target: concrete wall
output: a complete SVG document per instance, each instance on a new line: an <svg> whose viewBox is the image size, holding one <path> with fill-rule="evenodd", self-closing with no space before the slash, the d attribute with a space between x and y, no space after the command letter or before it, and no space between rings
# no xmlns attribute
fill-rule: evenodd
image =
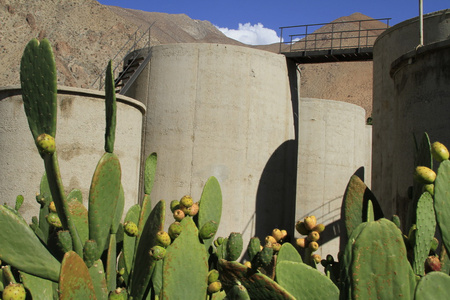
<svg viewBox="0 0 450 300"><path fill-rule="evenodd" d="M295 199L295 170L296 150L291 99L285 56L238 46L211 44L173 44L152 47L152 60L127 95L144 102L148 109L145 132L145 156L153 152L158 152L158 164L154 188L151 195L152 201L180 199L184 194L190 194L198 201L205 181L212 175L220 181L223 197L223 210L218 235L225 236L234 231L243 233L245 244L253 235L266 236L276 227L285 228L293 232ZM169 214L166 225L174 221Z"/></svg>
<svg viewBox="0 0 450 300"><path fill-rule="evenodd" d="M415 54L415 49L419 42L419 25L418 18L407 20L392 27L379 36L374 46L373 137L372 187L375 194L381 201L382 208L387 216L397 213L404 213L408 186L412 185L413 157L413 133L420 137L426 129L432 138L445 141L449 139L448 134L436 131L437 127L444 125L440 116L448 111L448 62L444 58L446 51L439 54L431 54L427 45L447 40L450 36L450 10L444 10L424 15L424 49L420 49ZM407 53L413 56L418 53L422 53L420 58L411 61L416 65L406 66L395 75L395 82L391 76L393 63L398 66L399 61L394 62Z"/></svg>
<svg viewBox="0 0 450 300"><path fill-rule="evenodd" d="M78 189L82 190L84 201L87 206L88 192L92 176L98 161L104 152L105 111L104 104L104 93L90 90L65 87L58 87L58 112L56 142L59 161L63 183L67 193L72 189ZM17 195L21 194L26 198L20 211L29 222L32 216L37 215L39 206L35 199L44 170L43 162L38 153L29 129L23 106L20 86L9 87L0 88L0 147L2 155L0 155L0 189L2 193L2 204L5 202L13 206ZM126 201L126 209L137 202L140 166L142 118L146 107L141 103L125 96L117 96L117 121L115 151L121 162L122 178Z"/></svg>
<svg viewBox="0 0 450 300"><path fill-rule="evenodd" d="M309 215L315 215L320 223L325 224L327 228L320 240L321 247L317 253L325 257L328 253L336 256L339 250L339 235L343 225L340 220L340 209L344 193L350 177L359 169L363 167L358 174L362 179L366 178L370 179L371 161L371 126L365 124L365 109L356 105L338 101L308 98L300 98L298 173L296 219L302 219Z"/></svg>

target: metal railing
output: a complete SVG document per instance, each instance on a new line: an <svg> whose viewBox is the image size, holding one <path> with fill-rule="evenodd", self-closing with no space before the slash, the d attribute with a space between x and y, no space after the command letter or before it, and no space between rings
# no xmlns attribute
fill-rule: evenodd
<svg viewBox="0 0 450 300"><path fill-rule="evenodd" d="M113 65L113 76L116 80L120 75L118 69L119 67L123 67L126 65L130 66L140 55L144 55L143 51L149 51L150 47L151 34L151 28L155 22L153 22L147 29L145 32L138 36L141 26L136 30L132 37L130 37L112 59ZM98 76L91 86L92 89L97 83L100 91L104 86L104 80L106 69L106 67ZM131 60L131 62L127 64L123 64L125 59ZM136 52L132 57L128 57L131 52ZM130 42L133 45L129 46ZM148 39L145 38L148 37Z"/></svg>
<svg viewBox="0 0 450 300"><path fill-rule="evenodd" d="M381 19L372 19L313 24L292 26L280 27L280 47L279 52L311 51L330 50L336 49L357 48L372 47L375 40L381 33L389 27L389 21L392 18L383 18ZM283 36L286 36L286 31L294 33L289 35L286 43ZM370 25L367 23L376 24L373 28L363 25ZM355 26L353 24L357 24L358 29L348 29ZM379 26L380 21L383 25Z"/></svg>

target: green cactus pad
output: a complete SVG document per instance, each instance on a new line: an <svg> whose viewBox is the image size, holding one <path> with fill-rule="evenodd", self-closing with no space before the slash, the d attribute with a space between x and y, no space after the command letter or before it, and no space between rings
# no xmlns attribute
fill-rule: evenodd
<svg viewBox="0 0 450 300"><path fill-rule="evenodd" d="M198 235L198 230L192 218L184 218L181 222L183 229L180 235L167 249L163 265L163 285L161 295L161 299L185 299L186 295L189 295L190 299L205 299L207 292L208 260L206 250L203 245L199 242Z"/></svg>
<svg viewBox="0 0 450 300"><path fill-rule="evenodd" d="M68 300L91 299L96 299L93 283L87 267L80 256L72 251L65 254L61 266L61 270L59 282L60 300Z"/></svg>
<svg viewBox="0 0 450 300"><path fill-rule="evenodd" d="M417 213L416 222L417 230L415 235L416 237L414 247L414 254L413 269L415 273L420 276L423 276L425 273L424 263L430 251L430 245L433 240L436 228L436 221L433 200L432 196L428 192L424 192L419 199L417 206Z"/></svg>
<svg viewBox="0 0 450 300"><path fill-rule="evenodd" d="M116 288L116 277L117 273L116 266L116 258L117 260L116 254L117 250L116 241L116 235L114 234L110 234L108 251L107 256L107 262L105 276L106 274L106 279L107 287L109 292L114 291Z"/></svg>
<svg viewBox="0 0 450 300"><path fill-rule="evenodd" d="M115 138L116 122L116 110L117 112L115 89L114 79L112 63L111 59L108 63L106 72L105 77L105 105L106 119L105 140L105 144L104 148L106 153L113 153L114 149Z"/></svg>
<svg viewBox="0 0 450 300"><path fill-rule="evenodd" d="M73 201L75 200L83 204L82 193L81 191L77 189L72 189L67 196L68 201Z"/></svg>
<svg viewBox="0 0 450 300"><path fill-rule="evenodd" d="M164 260L158 260L160 261L156 261L153 274L152 275L151 284L152 282L153 293L156 295L160 295L161 289L162 289L163 275L163 266Z"/></svg>
<svg viewBox="0 0 450 300"><path fill-rule="evenodd" d="M408 261L405 246L401 232L393 222L383 218L373 222L363 223L354 229L344 252L342 261L340 261L342 267L341 276L341 281L343 285L341 289L341 299L353 299L357 298L364 299L396 299L403 297L410 300L413 296L415 285L415 275Z"/></svg>
<svg viewBox="0 0 450 300"><path fill-rule="evenodd" d="M341 212L342 212L341 218L345 223L346 233L341 235L341 245L345 245L347 238L351 235L353 230L361 223L367 221L367 213L369 206L369 199L372 203L374 215L373 219L377 220L383 217L383 214L379 205L374 195L361 179L357 175L352 175L345 191Z"/></svg>
<svg viewBox="0 0 450 300"><path fill-rule="evenodd" d="M123 240L123 251L125 266L128 273L131 273L136 245L136 237L125 234ZM132 222L136 223L138 222L141 209L139 205L138 204L131 206L125 217L124 222Z"/></svg>
<svg viewBox="0 0 450 300"><path fill-rule="evenodd" d="M46 300L54 298L56 292L53 287L53 282L52 281L25 273L26 272L19 271L21 280L24 285L26 289L28 289L30 293L33 300Z"/></svg>
<svg viewBox="0 0 450 300"><path fill-rule="evenodd" d="M48 40L44 39L40 42L36 39L32 39L27 45L22 56L20 70L20 78L22 90L22 96L24 104L24 108L28 121L29 126L35 141L40 134L46 133L55 138L56 132L57 98L57 89L56 66L51 46Z"/></svg>
<svg viewBox="0 0 450 300"><path fill-rule="evenodd" d="M96 259L100 258L106 246L117 205L120 194L121 181L121 174L120 163L116 155L112 153L105 153L98 163L92 179L89 195L89 208L88 212L89 222L89 239L93 239L97 242L98 250Z"/></svg>
<svg viewBox="0 0 450 300"><path fill-rule="evenodd" d="M199 209L197 223L198 228L202 228L204 224L212 220L213 221L220 225L220 221L222 212L222 195L220 185L218 181L215 177L210 177L207 181L204 187L199 203ZM212 244L214 240L214 235L212 238L204 241L205 248L207 251Z"/></svg>
<svg viewBox="0 0 450 300"><path fill-rule="evenodd" d="M250 261L252 261L255 256L259 253L261 246L260 239L257 237L252 237L249 241L249 243L247 249L247 253Z"/></svg>
<svg viewBox="0 0 450 300"><path fill-rule="evenodd" d="M33 231L24 221L24 220L8 209L0 205L0 242L0 256L0 260L4 261L18 269L30 274L54 281L58 281L60 269L60 264L42 244Z"/></svg>
<svg viewBox="0 0 450 300"><path fill-rule="evenodd" d="M414 300L427 300L448 299L448 288L450 285L450 276L444 273L440 272L432 272L421 278L417 285Z"/></svg>
<svg viewBox="0 0 450 300"><path fill-rule="evenodd" d="M227 257L226 255L227 260L232 261L233 261L237 260L240 256L242 252L243 248L243 242L242 233L232 232L229 236L226 245L226 251Z"/></svg>
<svg viewBox="0 0 450 300"><path fill-rule="evenodd" d="M276 281L291 294L298 299L339 299L339 290L335 284L327 277L315 269L303 263L284 260L285 261L277 262L276 269Z"/></svg>
<svg viewBox="0 0 450 300"><path fill-rule="evenodd" d="M81 203L80 203L76 197L67 198L67 204L74 224L77 230L78 235L83 245L89 237L88 213L87 208Z"/></svg>
<svg viewBox="0 0 450 300"><path fill-rule="evenodd" d="M435 209L437 222L439 226L442 235L442 239L447 251L447 253L450 248L450 207L449 203L450 195L450 161L446 160L441 163L438 169L435 185L434 207Z"/></svg>
<svg viewBox="0 0 450 300"><path fill-rule="evenodd" d="M120 192L116 207L116 210L114 214L114 218L111 227L111 233L113 234L117 234L121 220L123 215L125 203L125 199L124 192L122 184L121 184L120 188Z"/></svg>
<svg viewBox="0 0 450 300"><path fill-rule="evenodd" d="M277 255L277 263L284 261L288 261L301 263L302 259L300 255L293 245L289 243L284 243L281 247Z"/></svg>
<svg viewBox="0 0 450 300"><path fill-rule="evenodd" d="M147 158L145 162L145 166L144 185L144 192L146 195L150 195L153 187L156 172L157 160L157 154L155 153L151 153Z"/></svg>
<svg viewBox="0 0 450 300"><path fill-rule="evenodd" d="M161 199L153 209L148 217L141 235L142 239L140 239L136 250L131 281L130 295L136 299L141 299L144 295L146 289L149 283L155 266L155 262L149 254L150 249L157 244L156 237L157 232L162 230L164 226L165 214L165 201Z"/></svg>
<svg viewBox="0 0 450 300"><path fill-rule="evenodd" d="M107 300L108 298L108 292L105 275L103 264L101 259L95 261L92 266L88 269L90 275L92 279L94 289L97 300Z"/></svg>
<svg viewBox="0 0 450 300"><path fill-rule="evenodd" d="M140 215L138 220L139 221L135 223L138 224L138 238L137 242L139 242L139 239L142 234L143 230L148 218L152 211L152 207L151 200L149 195L145 194L142 202L142 206L140 210Z"/></svg>
<svg viewBox="0 0 450 300"><path fill-rule="evenodd" d="M243 265L234 261L228 261L221 259L219 261L218 268L220 275L220 280L226 292L229 290L239 281L246 289L251 299L268 300L276 300L297 299L280 285L263 274L253 272Z"/></svg>
<svg viewBox="0 0 450 300"><path fill-rule="evenodd" d="M50 226L48 222L46 221L46 217L48 214L49 209L48 208L50 203L53 201L50 190L46 174L44 172L44 174L41 179L40 186L40 193L38 197L44 199L42 204L41 205L39 213L39 228L41 231L43 235L43 240L47 243L49 235Z"/></svg>

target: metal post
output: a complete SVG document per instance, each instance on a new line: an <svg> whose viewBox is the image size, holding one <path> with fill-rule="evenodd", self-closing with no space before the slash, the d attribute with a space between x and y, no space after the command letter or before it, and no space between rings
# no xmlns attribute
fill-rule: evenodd
<svg viewBox="0 0 450 300"><path fill-rule="evenodd" d="M280 30L281 28L280 33L280 42L279 53L281 53L282 49L282 44L283 38L282 40L283 34L283 29L281 26Z"/></svg>
<svg viewBox="0 0 450 300"><path fill-rule="evenodd" d="M423 0L419 0L419 21L420 39L419 46L423 46L424 42L423 33Z"/></svg>

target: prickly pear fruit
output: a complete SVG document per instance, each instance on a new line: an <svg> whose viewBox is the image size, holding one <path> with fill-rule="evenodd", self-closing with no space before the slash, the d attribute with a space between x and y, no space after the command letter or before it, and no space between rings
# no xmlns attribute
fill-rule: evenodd
<svg viewBox="0 0 450 300"><path fill-rule="evenodd" d="M83 259L87 267L90 268L94 263L97 251L97 244L95 240L87 240L84 245L83 250Z"/></svg>
<svg viewBox="0 0 450 300"><path fill-rule="evenodd" d="M253 259L257 254L260 250L260 245L261 247L260 240L258 237L252 237L249 242L247 250L248 255L250 260L254 260Z"/></svg>
<svg viewBox="0 0 450 300"><path fill-rule="evenodd" d="M180 209L176 209L173 213L173 216L176 221L180 222L185 216L184 212Z"/></svg>
<svg viewBox="0 0 450 300"><path fill-rule="evenodd" d="M425 264L425 272L428 273L434 271L441 271L441 263L438 257L436 256L430 256L426 259Z"/></svg>
<svg viewBox="0 0 450 300"><path fill-rule="evenodd" d="M305 227L308 231L312 231L315 226L316 226L317 222L316 217L314 216L308 216L304 218L304 223Z"/></svg>
<svg viewBox="0 0 450 300"><path fill-rule="evenodd" d="M282 239L283 235L283 234L280 229L276 228L274 229L273 229L272 233L272 237L274 237L275 241L278 242Z"/></svg>
<svg viewBox="0 0 450 300"><path fill-rule="evenodd" d="M238 300L249 300L251 299L244 285L239 284L237 285L233 285L233 287L228 291L227 292L227 298Z"/></svg>
<svg viewBox="0 0 450 300"><path fill-rule="evenodd" d="M273 236L269 235L270 236L266 236L265 240L265 244L267 245L271 245L277 242L275 238Z"/></svg>
<svg viewBox="0 0 450 300"><path fill-rule="evenodd" d="M315 242L319 240L320 238L320 237L319 233L315 231L311 231L308 235L307 239L312 242Z"/></svg>
<svg viewBox="0 0 450 300"><path fill-rule="evenodd" d="M313 229L313 231L315 231L320 234L321 233L325 230L325 225L323 224L317 224Z"/></svg>
<svg viewBox="0 0 450 300"><path fill-rule="evenodd" d="M450 155L448 150L442 143L438 142L434 142L431 146L431 152L433 157L436 161L441 162L444 160L448 160Z"/></svg>
<svg viewBox="0 0 450 300"><path fill-rule="evenodd" d="M11 283L5 287L2 294L2 299L5 300L25 300L26 296L26 292L24 287L22 284L18 283Z"/></svg>
<svg viewBox="0 0 450 300"><path fill-rule="evenodd" d="M430 251L431 251L435 252L437 249L439 245L439 241L438 240L436 237L434 237L430 245Z"/></svg>
<svg viewBox="0 0 450 300"><path fill-rule="evenodd" d="M233 232L229 234L227 245L226 243L227 260L232 261L234 261L238 259L243 249L243 239L241 234L236 232Z"/></svg>
<svg viewBox="0 0 450 300"><path fill-rule="evenodd" d="M434 171L427 167L423 166L417 166L414 173L414 179L418 182L422 184L430 184L434 182L436 178L436 174Z"/></svg>
<svg viewBox="0 0 450 300"><path fill-rule="evenodd" d="M129 236L137 236L138 234L138 228L137 224L131 221L128 221L124 223L124 232Z"/></svg>
<svg viewBox="0 0 450 300"><path fill-rule="evenodd" d="M316 242L311 242L308 244L308 248L313 252L317 251L319 247L318 243Z"/></svg>
<svg viewBox="0 0 450 300"><path fill-rule="evenodd" d="M207 289L208 293L212 294L218 292L222 289L222 285L220 281L216 281L214 282L209 284Z"/></svg>
<svg viewBox="0 0 450 300"><path fill-rule="evenodd" d="M296 245L301 248L305 248L307 244L307 243L305 238L300 238L296 239Z"/></svg>
<svg viewBox="0 0 450 300"><path fill-rule="evenodd" d="M219 277L219 271L215 269L211 269L213 270L209 271L208 276L208 284L212 283L213 282L218 281Z"/></svg>
<svg viewBox="0 0 450 300"><path fill-rule="evenodd" d="M127 294L126 289L122 288L116 288L113 292L112 290L108 296L108 300L126 300L128 295Z"/></svg>
<svg viewBox="0 0 450 300"><path fill-rule="evenodd" d="M211 220L210 221L205 223L201 228L199 232L199 237L203 240L212 238L216 233L218 228L218 224L215 221Z"/></svg>
<svg viewBox="0 0 450 300"><path fill-rule="evenodd" d="M191 211L191 207L185 207L184 205L180 204L179 207L180 211L181 209L185 215L186 216L190 215Z"/></svg>
<svg viewBox="0 0 450 300"><path fill-rule="evenodd" d="M281 248L282 245L279 243L274 243L276 244L272 244L272 247L274 252L278 252Z"/></svg>
<svg viewBox="0 0 450 300"><path fill-rule="evenodd" d="M182 229L182 227L181 223L176 221L171 224L168 229L168 233L171 239L173 240L177 238L181 233Z"/></svg>
<svg viewBox="0 0 450 300"><path fill-rule="evenodd" d="M188 208L192 206L194 202L193 201L192 197L188 195L186 195L182 197L180 201L180 204L183 205L183 206Z"/></svg>
<svg viewBox="0 0 450 300"><path fill-rule="evenodd" d="M311 255L312 262L313 261L317 264L319 264L320 263L322 259L320 255L318 254L315 254Z"/></svg>
<svg viewBox="0 0 450 300"><path fill-rule="evenodd" d="M199 206L198 202L196 202L190 207L189 214L190 216L194 216L197 215L197 214L199 210Z"/></svg>
<svg viewBox="0 0 450 300"><path fill-rule="evenodd" d="M159 246L155 246L150 249L149 253L152 258L157 261L162 259L164 258L166 253L166 249L163 247Z"/></svg>
<svg viewBox="0 0 450 300"><path fill-rule="evenodd" d="M284 230L281 230L281 234L282 234L281 240L285 240L286 239L288 234L286 230L282 229Z"/></svg>
<svg viewBox="0 0 450 300"><path fill-rule="evenodd" d="M426 192L425 191L429 193L430 193L431 196L434 196L434 184L425 184L424 186L423 184L422 191L422 192Z"/></svg>
<svg viewBox="0 0 450 300"><path fill-rule="evenodd" d="M56 207L54 201L51 201L48 207L49 208L49 212L57 213L55 212L57 212Z"/></svg>
<svg viewBox="0 0 450 300"><path fill-rule="evenodd" d="M56 149L55 140L51 135L43 133L38 136L36 140L36 145L37 145L40 152L47 154L52 154L54 153Z"/></svg>
<svg viewBox="0 0 450 300"><path fill-rule="evenodd" d="M51 225L57 228L62 228L62 224L60 219L58 215L55 213L50 213L47 217L47 222Z"/></svg>
<svg viewBox="0 0 450 300"><path fill-rule="evenodd" d="M246 265L246 267L251 269L252 267L252 265L250 261L246 261L244 264L245 267Z"/></svg>
<svg viewBox="0 0 450 300"><path fill-rule="evenodd" d="M170 208L173 214L175 211L175 210L179 209L180 205L180 201L176 200L172 200L170 204Z"/></svg>
<svg viewBox="0 0 450 300"><path fill-rule="evenodd" d="M214 241L214 245L217 247L220 247L218 246L222 245L223 241L224 241L223 237L219 237Z"/></svg>
<svg viewBox="0 0 450 300"><path fill-rule="evenodd" d="M166 248L170 245L171 241L170 237L168 233L164 231L158 231L156 235L156 240L159 245L165 248Z"/></svg>
<svg viewBox="0 0 450 300"><path fill-rule="evenodd" d="M262 250L258 253L257 258L258 266L262 266L263 267L267 266L271 263L273 256L273 249L272 247L264 246Z"/></svg>
<svg viewBox="0 0 450 300"><path fill-rule="evenodd" d="M298 221L296 224L296 228L297 232L301 234L302 235L306 235L308 234L308 230L306 229L305 224L303 221Z"/></svg>

